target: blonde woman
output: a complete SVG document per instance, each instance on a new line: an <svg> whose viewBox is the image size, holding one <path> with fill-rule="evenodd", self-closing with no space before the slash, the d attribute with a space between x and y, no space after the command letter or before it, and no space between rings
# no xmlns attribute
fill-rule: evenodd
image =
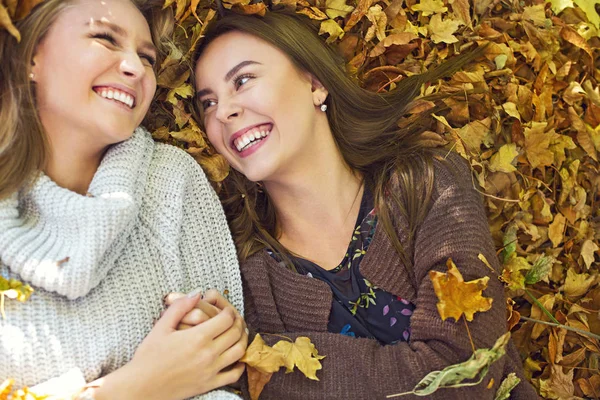
<svg viewBox="0 0 600 400"><path fill-rule="evenodd" d="M229 293L229 301L237 308L243 308L240 276L234 247L220 203L199 166L185 153L173 147L154 143L149 133L139 126L148 109L156 89L155 67L159 61L161 36L168 34L172 18L147 2L134 3L128 0L46 0L16 25L22 34L21 42L0 30L0 246L0 276L24 281L36 290L25 304L8 300L3 304L7 318L0 320L0 379L13 378L19 386L34 386L34 391L68 397L103 399L178 400L206 393L206 399L237 398L233 393L215 389L237 381L244 368L238 362L248 343L242 319L230 306L206 323L179 333L176 328L199 300L199 292L212 288ZM171 291L192 292L172 306L153 328L162 308L162 296Z"/></svg>

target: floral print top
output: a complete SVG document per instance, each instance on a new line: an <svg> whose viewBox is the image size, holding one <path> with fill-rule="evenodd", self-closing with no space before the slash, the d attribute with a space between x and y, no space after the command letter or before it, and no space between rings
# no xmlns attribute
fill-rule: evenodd
<svg viewBox="0 0 600 400"><path fill-rule="evenodd" d="M374 235L377 222L377 218L371 193L365 188L358 217L353 235L344 258L338 266L331 270L325 270L315 263L299 257L291 257L298 272L323 281L329 285L333 293L332 307L328 327L329 332L356 337L373 338L384 344L393 344L399 341L409 341L410 335L410 318L415 308L412 303L372 285L360 272L360 264L366 253ZM277 260L281 261L278 256L269 250L269 254Z"/></svg>

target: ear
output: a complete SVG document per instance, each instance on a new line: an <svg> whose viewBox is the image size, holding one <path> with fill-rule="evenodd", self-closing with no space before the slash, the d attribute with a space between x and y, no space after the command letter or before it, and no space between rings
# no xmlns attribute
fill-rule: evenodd
<svg viewBox="0 0 600 400"><path fill-rule="evenodd" d="M36 82L36 78L39 76L39 66L38 57L36 53L33 58L30 64L30 71L29 75L31 82Z"/></svg>
<svg viewBox="0 0 600 400"><path fill-rule="evenodd" d="M313 100L313 104L318 107L324 103L328 95L328 91L322 84L318 79L311 74L307 77L310 79L311 84L311 88Z"/></svg>

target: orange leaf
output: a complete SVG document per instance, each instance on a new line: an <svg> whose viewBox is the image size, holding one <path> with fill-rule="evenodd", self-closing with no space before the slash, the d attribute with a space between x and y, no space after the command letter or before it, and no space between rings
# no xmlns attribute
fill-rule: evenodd
<svg viewBox="0 0 600 400"><path fill-rule="evenodd" d="M448 273L443 273L435 271L430 271L429 276L433 283L434 290L439 300L437 307L442 320L452 317L457 321L464 314L467 321L472 321L473 317L476 312L484 312L490 309L492 304L493 298L486 298L482 296L482 291L487 288L488 276L467 282L465 282L460 272L451 259L448 259L446 264L448 268Z"/></svg>
<svg viewBox="0 0 600 400"><path fill-rule="evenodd" d="M258 400L260 395L263 391L264 387L270 380L273 374L274 373L265 373L258 370L248 365L246 369L248 378L248 387L250 395L251 400Z"/></svg>
<svg viewBox="0 0 600 400"><path fill-rule="evenodd" d="M257 334L252 343L248 347L244 356L240 361L245 363L259 371L265 373L273 373L279 370L279 368L285 365L284 355L279 351L267 345L259 334Z"/></svg>

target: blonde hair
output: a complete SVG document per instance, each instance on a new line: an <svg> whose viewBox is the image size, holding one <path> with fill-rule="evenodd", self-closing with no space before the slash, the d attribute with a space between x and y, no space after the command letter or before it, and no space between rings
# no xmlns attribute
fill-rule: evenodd
<svg viewBox="0 0 600 400"><path fill-rule="evenodd" d="M0 103L0 175L0 200L27 186L45 166L48 154L48 141L36 108L35 86L30 79L31 65L37 46L45 36L60 13L77 0L45 0L34 8L29 15L14 24L21 34L21 41L17 42L7 31L0 29ZM171 34L173 27L173 20L170 9L161 11L162 2L154 1L132 0L147 20L151 30L153 41L159 49L159 58L164 55L163 40Z"/></svg>

